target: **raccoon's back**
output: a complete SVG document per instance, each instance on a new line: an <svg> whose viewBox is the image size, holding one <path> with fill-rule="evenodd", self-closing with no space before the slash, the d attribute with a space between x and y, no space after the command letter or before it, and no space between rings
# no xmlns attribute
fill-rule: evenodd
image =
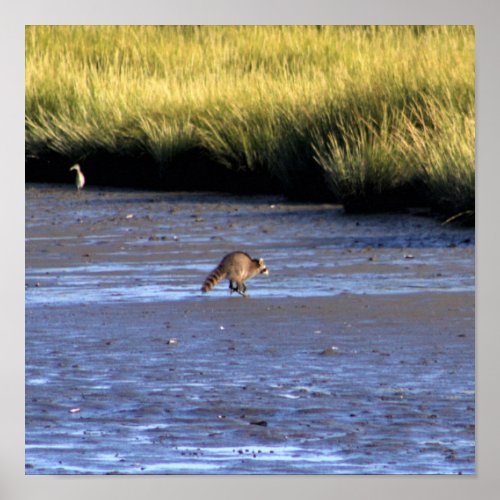
<svg viewBox="0 0 500 500"><path fill-rule="evenodd" d="M225 269L226 271L232 268L241 267L247 267L252 264L252 259L247 253L239 251L235 251L226 255L221 261L219 265Z"/></svg>

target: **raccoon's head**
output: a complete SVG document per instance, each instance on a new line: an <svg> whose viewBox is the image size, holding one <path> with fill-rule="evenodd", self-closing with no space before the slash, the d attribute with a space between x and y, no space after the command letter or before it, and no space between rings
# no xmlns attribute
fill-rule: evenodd
<svg viewBox="0 0 500 500"><path fill-rule="evenodd" d="M263 258L259 258L261 259L255 259L254 262L258 265L258 269L260 274L268 275L269 273L269 272L264 262Z"/></svg>

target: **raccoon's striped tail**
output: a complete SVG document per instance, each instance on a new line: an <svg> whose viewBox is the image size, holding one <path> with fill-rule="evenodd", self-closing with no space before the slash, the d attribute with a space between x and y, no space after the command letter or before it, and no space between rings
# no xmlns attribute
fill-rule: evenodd
<svg viewBox="0 0 500 500"><path fill-rule="evenodd" d="M226 274L221 267L218 267L212 271L207 277L204 282L200 290L205 293L209 291L217 285L221 280L225 278Z"/></svg>

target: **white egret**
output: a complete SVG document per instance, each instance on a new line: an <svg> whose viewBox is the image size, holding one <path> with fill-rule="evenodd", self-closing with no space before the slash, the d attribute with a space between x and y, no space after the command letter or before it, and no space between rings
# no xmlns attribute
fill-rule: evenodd
<svg viewBox="0 0 500 500"><path fill-rule="evenodd" d="M69 169L70 171L74 170L76 171L76 175L75 182L77 190L79 191L84 187L85 183L85 178L82 172L79 164L76 164Z"/></svg>

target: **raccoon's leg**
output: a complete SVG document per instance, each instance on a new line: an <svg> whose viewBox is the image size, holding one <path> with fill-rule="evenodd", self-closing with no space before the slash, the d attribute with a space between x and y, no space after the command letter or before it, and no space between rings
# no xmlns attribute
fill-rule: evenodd
<svg viewBox="0 0 500 500"><path fill-rule="evenodd" d="M236 291L241 295L244 297L248 297L247 296L246 292L247 288L244 282L243 282L236 284L238 285Z"/></svg>
<svg viewBox="0 0 500 500"><path fill-rule="evenodd" d="M229 285L230 293L232 294L233 292L238 291L238 287L237 283L231 280L229 280Z"/></svg>

